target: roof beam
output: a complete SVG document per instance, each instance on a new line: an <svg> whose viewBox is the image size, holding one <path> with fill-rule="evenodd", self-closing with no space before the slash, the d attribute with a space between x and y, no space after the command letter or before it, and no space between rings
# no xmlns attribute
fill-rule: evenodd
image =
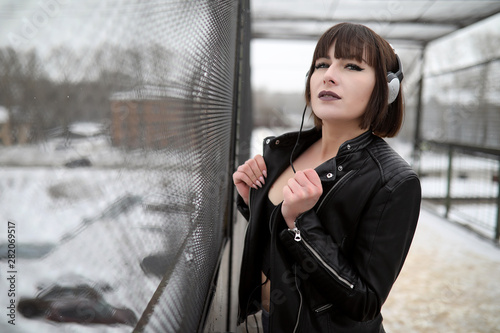
<svg viewBox="0 0 500 333"><path fill-rule="evenodd" d="M286 33L263 31L257 31L253 30L251 35L252 39L265 39L288 40L317 40L321 36L322 32L314 33ZM406 38L387 38L391 43L404 46L410 48L422 48L427 44L428 40L424 39L412 38L414 39Z"/></svg>
<svg viewBox="0 0 500 333"><path fill-rule="evenodd" d="M446 26L455 29L459 29L469 24L460 24L461 20L453 19L432 20L426 19L400 20L380 20L355 18L337 17L332 18L305 16L298 16L294 17L288 16L264 15L259 13L252 16L252 23L258 23L262 22L267 23L285 22L296 23L298 22L303 23L318 23L341 22L347 22L364 24L368 25L373 24L379 24L383 23L388 24L412 24L433 25Z"/></svg>

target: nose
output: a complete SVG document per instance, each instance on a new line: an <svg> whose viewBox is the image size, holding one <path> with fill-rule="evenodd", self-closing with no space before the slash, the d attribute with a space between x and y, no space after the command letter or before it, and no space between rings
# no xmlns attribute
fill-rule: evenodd
<svg viewBox="0 0 500 333"><path fill-rule="evenodd" d="M332 63L324 73L323 79L323 83L326 84L334 84L334 85L338 83L337 72L335 63Z"/></svg>

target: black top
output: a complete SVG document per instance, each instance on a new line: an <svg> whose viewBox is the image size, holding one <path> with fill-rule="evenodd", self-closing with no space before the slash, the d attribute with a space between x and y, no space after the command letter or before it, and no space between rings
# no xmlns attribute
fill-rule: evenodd
<svg viewBox="0 0 500 333"><path fill-rule="evenodd" d="M269 234L266 233L266 236L267 240L265 244L262 261L262 271L269 279L269 275L271 264L271 259L270 261L271 256L270 249L270 239L271 231L269 228ZM264 216L266 216L268 220L267 224L269 224L269 220L270 220L272 212L276 207L270 200L267 196L267 198L266 203L264 209L265 209Z"/></svg>

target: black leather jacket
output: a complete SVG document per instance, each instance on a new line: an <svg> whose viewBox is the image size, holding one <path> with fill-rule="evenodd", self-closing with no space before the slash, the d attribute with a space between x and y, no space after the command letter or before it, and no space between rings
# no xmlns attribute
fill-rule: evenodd
<svg viewBox="0 0 500 333"><path fill-rule="evenodd" d="M238 209L249 221L245 241L239 288L240 304L238 322L243 322L247 316L260 310L260 294L262 253L266 242L271 241L271 288L270 325L271 332L383 332L381 309L401 269L409 249L416 227L420 209L421 191L419 179L410 166L382 139L369 132L365 133L342 144L336 157L315 168L323 184L323 194L314 208L302 214L296 221L296 230L289 230L281 213L281 204L274 209L270 219L261 215L260 207L268 194L269 187L289 165L289 155L296 141L297 133L288 133L278 137L265 139L263 155L267 166L268 177L262 189L250 190L249 207L238 196ZM295 157L321 137L321 130L312 129L302 133Z"/></svg>

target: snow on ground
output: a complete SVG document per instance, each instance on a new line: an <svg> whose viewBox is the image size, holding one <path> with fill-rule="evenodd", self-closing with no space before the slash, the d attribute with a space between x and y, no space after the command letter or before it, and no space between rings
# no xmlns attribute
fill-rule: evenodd
<svg viewBox="0 0 500 333"><path fill-rule="evenodd" d="M189 185L181 186L177 183L190 184L194 176L177 152L123 152L110 146L109 141L93 137L71 141L62 146L62 140L53 140L37 146L1 147L0 152L0 250L0 276L4 276L9 269L6 257L8 220L16 223L16 299L34 297L41 288L63 282L70 287L82 281L92 286L108 286L103 296L110 305L131 309L139 318L159 284L159 278L142 265L144 259L153 256L162 256L169 269L173 270L184 241L190 231L191 216L196 198L192 197ZM35 332L39 333L66 332L130 332L132 327L124 325L97 325L59 324L38 319L26 319L18 311L15 326L7 324L7 320L0 320L0 333ZM92 160L92 167L70 168L62 167L67 160L83 156ZM9 301L7 295L8 281L4 277L0 281L0 306L5 309Z"/></svg>
<svg viewBox="0 0 500 333"><path fill-rule="evenodd" d="M163 171L136 169L131 170L119 169L77 168L73 169L63 168L45 168L41 167L29 168L0 168L0 197L1 217L3 221L16 221L19 232L19 241L26 243L52 243L57 242L66 234L77 228L85 220L91 220L98 217L108 208L118 201L128 197L137 197L146 200L157 195L161 195L163 189L157 186L166 183ZM179 171L170 172L170 177L180 176ZM158 194L150 189L157 187ZM178 197L183 193L176 193ZM4 239L0 239L1 244Z"/></svg>
<svg viewBox="0 0 500 333"><path fill-rule="evenodd" d="M415 237L404 267L383 308L384 322L387 332L423 333L431 332L476 333L489 333L500 332L500 259L500 248L491 241L483 239L470 231L435 215L423 208Z"/></svg>
<svg viewBox="0 0 500 333"><path fill-rule="evenodd" d="M97 136L87 138L74 140L70 140L63 138L58 138L43 142L39 144L6 147L0 146L0 165L17 167L24 166L30 167L37 166L51 167L56 166L62 166L66 163L72 160L85 157L90 158L93 165L102 167L123 165L125 157L119 149L110 149L110 143L108 138L104 136Z"/></svg>
<svg viewBox="0 0 500 333"><path fill-rule="evenodd" d="M189 222L189 217L181 214L171 214L167 216L144 211L142 206L135 206L119 216L112 218L104 218L86 227L75 237L60 243L45 257L33 259L21 258L17 260L18 281L17 288L19 297L31 298L36 295L39 287L47 287L57 282L72 286L82 280L92 286L109 286L111 290L102 294L108 303L119 308L130 308L139 318L159 284L159 277L144 272L141 268L141 261L148 256L168 252L176 252L185 236L181 225ZM106 326L100 325L58 324L38 319L27 319L17 313L16 330L2 330L2 332L36 332L44 333L55 332L131 332L131 327L123 325ZM3 279L0 283L0 295L6 295L7 284ZM6 261L1 261L0 268L3 273L7 271ZM173 233L157 232L168 227ZM6 302L5 297L0 297L2 304ZM19 249L24 245L18 244Z"/></svg>
<svg viewBox="0 0 500 333"><path fill-rule="evenodd" d="M103 125L99 123L87 122L76 122L78 123L74 123L69 126L69 130L70 132L78 135L90 137L95 136L103 132L104 131L104 127Z"/></svg>

